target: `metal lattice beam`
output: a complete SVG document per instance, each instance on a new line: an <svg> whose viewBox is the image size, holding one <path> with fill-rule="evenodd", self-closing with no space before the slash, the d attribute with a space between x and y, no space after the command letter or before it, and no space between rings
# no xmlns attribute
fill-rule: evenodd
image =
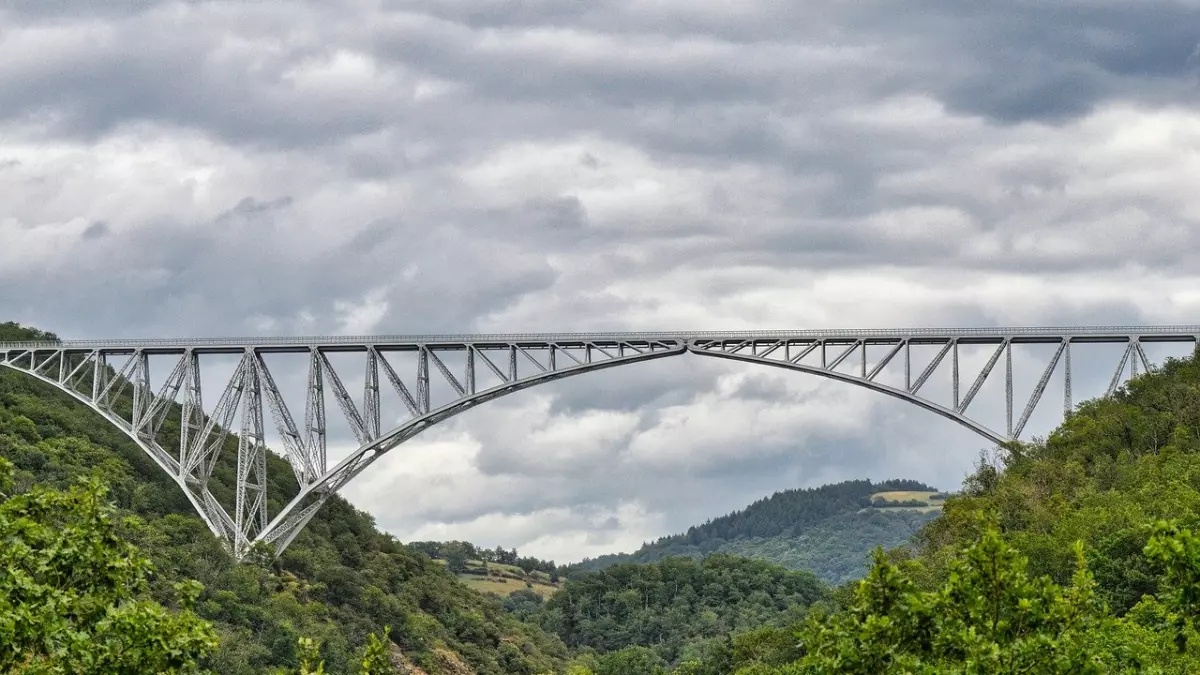
<svg viewBox="0 0 1200 675"><path fill-rule="evenodd" d="M123 431L176 481L207 525L240 557L257 541L283 550L334 493L385 454L422 431L475 406L516 391L582 373L686 353L774 366L846 382L894 396L946 417L999 444L1020 438L1055 372L1063 371L1064 415L1072 409L1072 344L1101 342L1126 345L1107 390L1112 394L1125 376L1152 370L1142 344L1149 342L1197 342L1200 326L953 329L897 329L699 333L627 333L476 335L85 341L0 343L0 366L28 374L69 394ZM276 514L268 514L267 443L272 431L296 479L299 493ZM1057 346L1028 398L1018 400L1014 392L1013 345L1044 344ZM970 406L1004 357L1004 431L986 426ZM329 396L358 446L332 468L327 466ZM995 349L970 382L962 380L961 346L990 345ZM335 352L361 354L365 362L361 398L350 390L354 372L337 368L328 356ZM236 366L224 380L202 374L202 361L215 353L239 356ZM222 504L209 489L217 468L234 477L232 504ZM298 426L284 394L290 384L305 393L303 425ZM296 354L302 359L287 371L269 368L263 354ZM179 421L178 449L167 452L162 436L168 420ZM942 402L929 392L931 379L949 377L950 401ZM914 361L913 346L934 346L938 351L923 368ZM204 390L220 392L211 411L204 410ZM395 394L391 403L380 388L381 376ZM877 360L869 358L873 349L885 349ZM165 373L155 389L154 372Z"/></svg>

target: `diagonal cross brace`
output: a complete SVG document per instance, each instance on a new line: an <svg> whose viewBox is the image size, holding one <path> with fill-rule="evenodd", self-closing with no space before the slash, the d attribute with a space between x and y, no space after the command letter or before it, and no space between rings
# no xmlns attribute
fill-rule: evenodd
<svg viewBox="0 0 1200 675"><path fill-rule="evenodd" d="M1067 348L1069 341L1064 338L1040 378L1024 410L1011 435L1014 439L1019 438L1025 426L1036 407L1059 361Z"/></svg>

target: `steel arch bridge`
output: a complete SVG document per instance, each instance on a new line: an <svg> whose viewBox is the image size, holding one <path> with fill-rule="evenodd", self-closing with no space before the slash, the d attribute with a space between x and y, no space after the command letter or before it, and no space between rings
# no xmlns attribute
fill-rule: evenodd
<svg viewBox="0 0 1200 675"><path fill-rule="evenodd" d="M1151 366L1142 345L1154 342L1200 343L1200 325L1034 328L814 330L799 331L442 335L299 338L156 339L0 343L0 364L60 389L119 428L177 482L203 520L240 560L254 543L265 542L281 553L330 496L387 452L426 429L472 407L516 391L579 374L688 353L785 368L865 387L909 402L965 426L993 443L1018 440L1056 370L1063 374L1064 414L1072 409L1071 346L1080 343L1124 344L1107 392L1115 391L1127 370L1132 377ZM268 519L265 408L269 414L298 485L298 493ZM1031 394L1016 415L1011 350L1019 344L1049 344L1054 351ZM289 353L308 367L304 417L293 415L264 356ZM969 407L1004 357L1006 428L989 429ZM332 396L358 447L335 466L327 466L327 400ZM234 430L237 448L234 504L221 504L209 490L209 479ZM331 356L346 351L366 358L361 400L352 396ZM202 386L201 358L221 354L237 362L229 379ZM960 374L960 346L983 345L991 355L973 380ZM952 393L948 404L925 393L931 376L948 370ZM174 364L156 392L151 388L150 357ZM163 428L168 419L179 422L178 447L163 447ZM218 385L220 394L210 414L204 410L202 391ZM395 393L395 410L382 410L381 381ZM937 352L923 367L913 361L913 347ZM430 394L437 387L447 394L435 403ZM397 369L392 362L404 359L415 367ZM383 419L403 420L384 428ZM882 382L887 373L895 383Z"/></svg>

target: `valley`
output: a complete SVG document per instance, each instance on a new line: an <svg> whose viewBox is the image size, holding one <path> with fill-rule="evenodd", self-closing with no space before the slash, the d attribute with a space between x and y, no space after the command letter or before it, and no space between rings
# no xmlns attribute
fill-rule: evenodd
<svg viewBox="0 0 1200 675"><path fill-rule="evenodd" d="M619 553L577 563L558 566L546 561L535 561L542 569L523 569L517 565L497 563L492 555L490 560L464 557L455 574L462 583L476 591L506 597L519 592L531 591L545 599L563 588L562 580L601 570L616 564L647 564L673 557L696 559L715 554L724 554L774 563L793 570L811 571L821 580L834 585L855 580L865 574L870 551L879 546L889 549L904 545L927 522L940 512L946 494L932 490L885 490L866 493L866 500L872 506L835 508L829 516L806 525L798 525L772 536L748 536L714 540L705 539L696 544L678 545L677 537L666 537L631 554ZM451 567L443 550L457 545L469 547L472 555L478 555L479 547L459 542L417 542L413 546L430 554L435 563ZM837 493L837 485L827 485L812 489L818 495ZM886 481L866 488L870 489L907 481ZM786 499L794 490L771 498ZM861 485L856 481L846 484L857 490ZM796 522L804 522L803 515L796 515Z"/></svg>

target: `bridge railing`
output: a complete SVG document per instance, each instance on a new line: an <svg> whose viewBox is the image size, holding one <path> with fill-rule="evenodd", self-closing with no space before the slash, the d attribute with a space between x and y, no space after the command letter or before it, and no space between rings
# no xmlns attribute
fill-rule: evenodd
<svg viewBox="0 0 1200 675"><path fill-rule="evenodd" d="M1200 336L1200 325L1160 325L1150 326L995 327L991 328L930 328L722 331L528 333L432 334L348 336L169 338L0 342L0 351L36 349L63 349L247 346L303 346L504 342L546 342L607 340L624 341L684 340L691 339L778 339L944 337L1085 336L1151 336L1174 335L1189 337Z"/></svg>

